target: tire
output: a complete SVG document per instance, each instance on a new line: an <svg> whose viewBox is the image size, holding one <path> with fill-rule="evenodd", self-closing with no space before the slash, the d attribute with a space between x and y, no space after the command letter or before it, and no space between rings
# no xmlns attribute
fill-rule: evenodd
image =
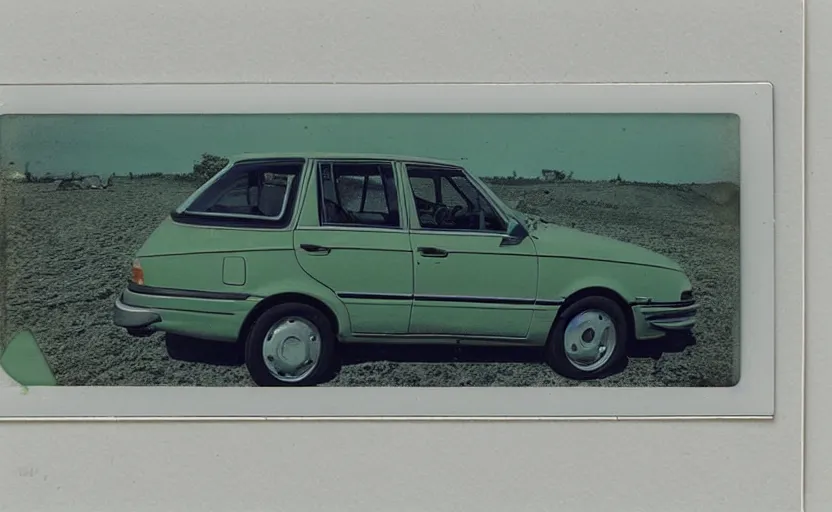
<svg viewBox="0 0 832 512"><path fill-rule="evenodd" d="M546 345L545 354L547 364L557 373L565 377L576 380L591 380L607 376L625 362L628 333L625 314L615 301L601 296L590 296L579 300L567 307L557 318ZM583 364L574 361L581 355L580 348L584 348L583 355L590 356L601 356L592 364ZM606 347L602 353L595 348L603 345L604 332L596 332L601 328L614 338L607 338ZM585 328L578 329L582 323ZM614 339L614 343L609 342Z"/></svg>
<svg viewBox="0 0 832 512"><path fill-rule="evenodd" d="M331 323L321 311L309 305L298 303L286 303L273 306L260 315L249 331L245 345L245 362L251 378L259 386L314 386L331 378L335 365L336 337ZM303 358L315 361L291 378L279 376L279 372L275 373L277 367L297 367ZM281 325L278 332L269 337L269 332Z"/></svg>

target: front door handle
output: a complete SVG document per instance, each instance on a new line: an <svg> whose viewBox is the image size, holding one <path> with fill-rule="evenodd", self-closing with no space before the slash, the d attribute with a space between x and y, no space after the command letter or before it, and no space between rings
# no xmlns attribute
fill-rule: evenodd
<svg viewBox="0 0 832 512"><path fill-rule="evenodd" d="M330 253L331 249L330 248L312 244L300 244L300 248L308 252L315 254L325 255Z"/></svg>
<svg viewBox="0 0 832 512"><path fill-rule="evenodd" d="M433 247L419 247L418 250L423 256L428 257L437 257L442 258L447 257L448 253L446 250L441 249Z"/></svg>

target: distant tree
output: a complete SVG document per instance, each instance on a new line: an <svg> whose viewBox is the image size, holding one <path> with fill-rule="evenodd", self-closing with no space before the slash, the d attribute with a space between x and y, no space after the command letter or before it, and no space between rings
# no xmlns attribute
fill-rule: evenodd
<svg viewBox="0 0 832 512"><path fill-rule="evenodd" d="M193 169L193 173L194 177L203 182L207 181L225 167L230 161L226 158L207 153L203 153L200 161L194 164Z"/></svg>
<svg viewBox="0 0 832 512"><path fill-rule="evenodd" d="M567 174L563 171L551 169L542 169L541 172L543 179L549 181L562 181L567 179Z"/></svg>

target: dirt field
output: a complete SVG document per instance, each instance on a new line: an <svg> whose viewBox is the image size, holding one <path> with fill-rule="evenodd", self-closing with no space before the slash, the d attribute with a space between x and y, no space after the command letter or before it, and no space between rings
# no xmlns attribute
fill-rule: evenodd
<svg viewBox="0 0 832 512"><path fill-rule="evenodd" d="M123 289L132 255L164 216L193 190L196 184L165 179L119 180L106 190L54 191L53 184L16 184L6 190L8 214L4 340L20 329L31 329L62 385L179 385L224 386L252 385L245 368L216 346L212 363L174 360L168 355L162 334L140 339L132 338L111 324L111 307L118 293ZM621 386L732 386L734 343L732 332L739 287L739 232L737 206L730 196L699 188L617 183L541 183L532 185L491 185L500 196L521 210L542 215L548 220L644 246L678 260L689 274L701 304L695 345L674 347L662 354L634 353L626 370L614 376L582 385ZM444 386L570 386L579 384L562 378L537 360L537 352L511 349L383 348L351 349L339 376L327 385Z"/></svg>

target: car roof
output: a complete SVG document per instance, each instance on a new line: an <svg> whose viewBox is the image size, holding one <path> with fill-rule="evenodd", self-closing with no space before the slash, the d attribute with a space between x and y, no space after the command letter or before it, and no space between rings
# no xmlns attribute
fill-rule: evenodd
<svg viewBox="0 0 832 512"><path fill-rule="evenodd" d="M278 159L295 159L300 158L305 159L370 160L401 161L457 167L464 166L459 162L428 157L424 157L396 154L366 153L322 152L272 152L270 153L243 153L232 156L229 160L233 163L249 160Z"/></svg>

